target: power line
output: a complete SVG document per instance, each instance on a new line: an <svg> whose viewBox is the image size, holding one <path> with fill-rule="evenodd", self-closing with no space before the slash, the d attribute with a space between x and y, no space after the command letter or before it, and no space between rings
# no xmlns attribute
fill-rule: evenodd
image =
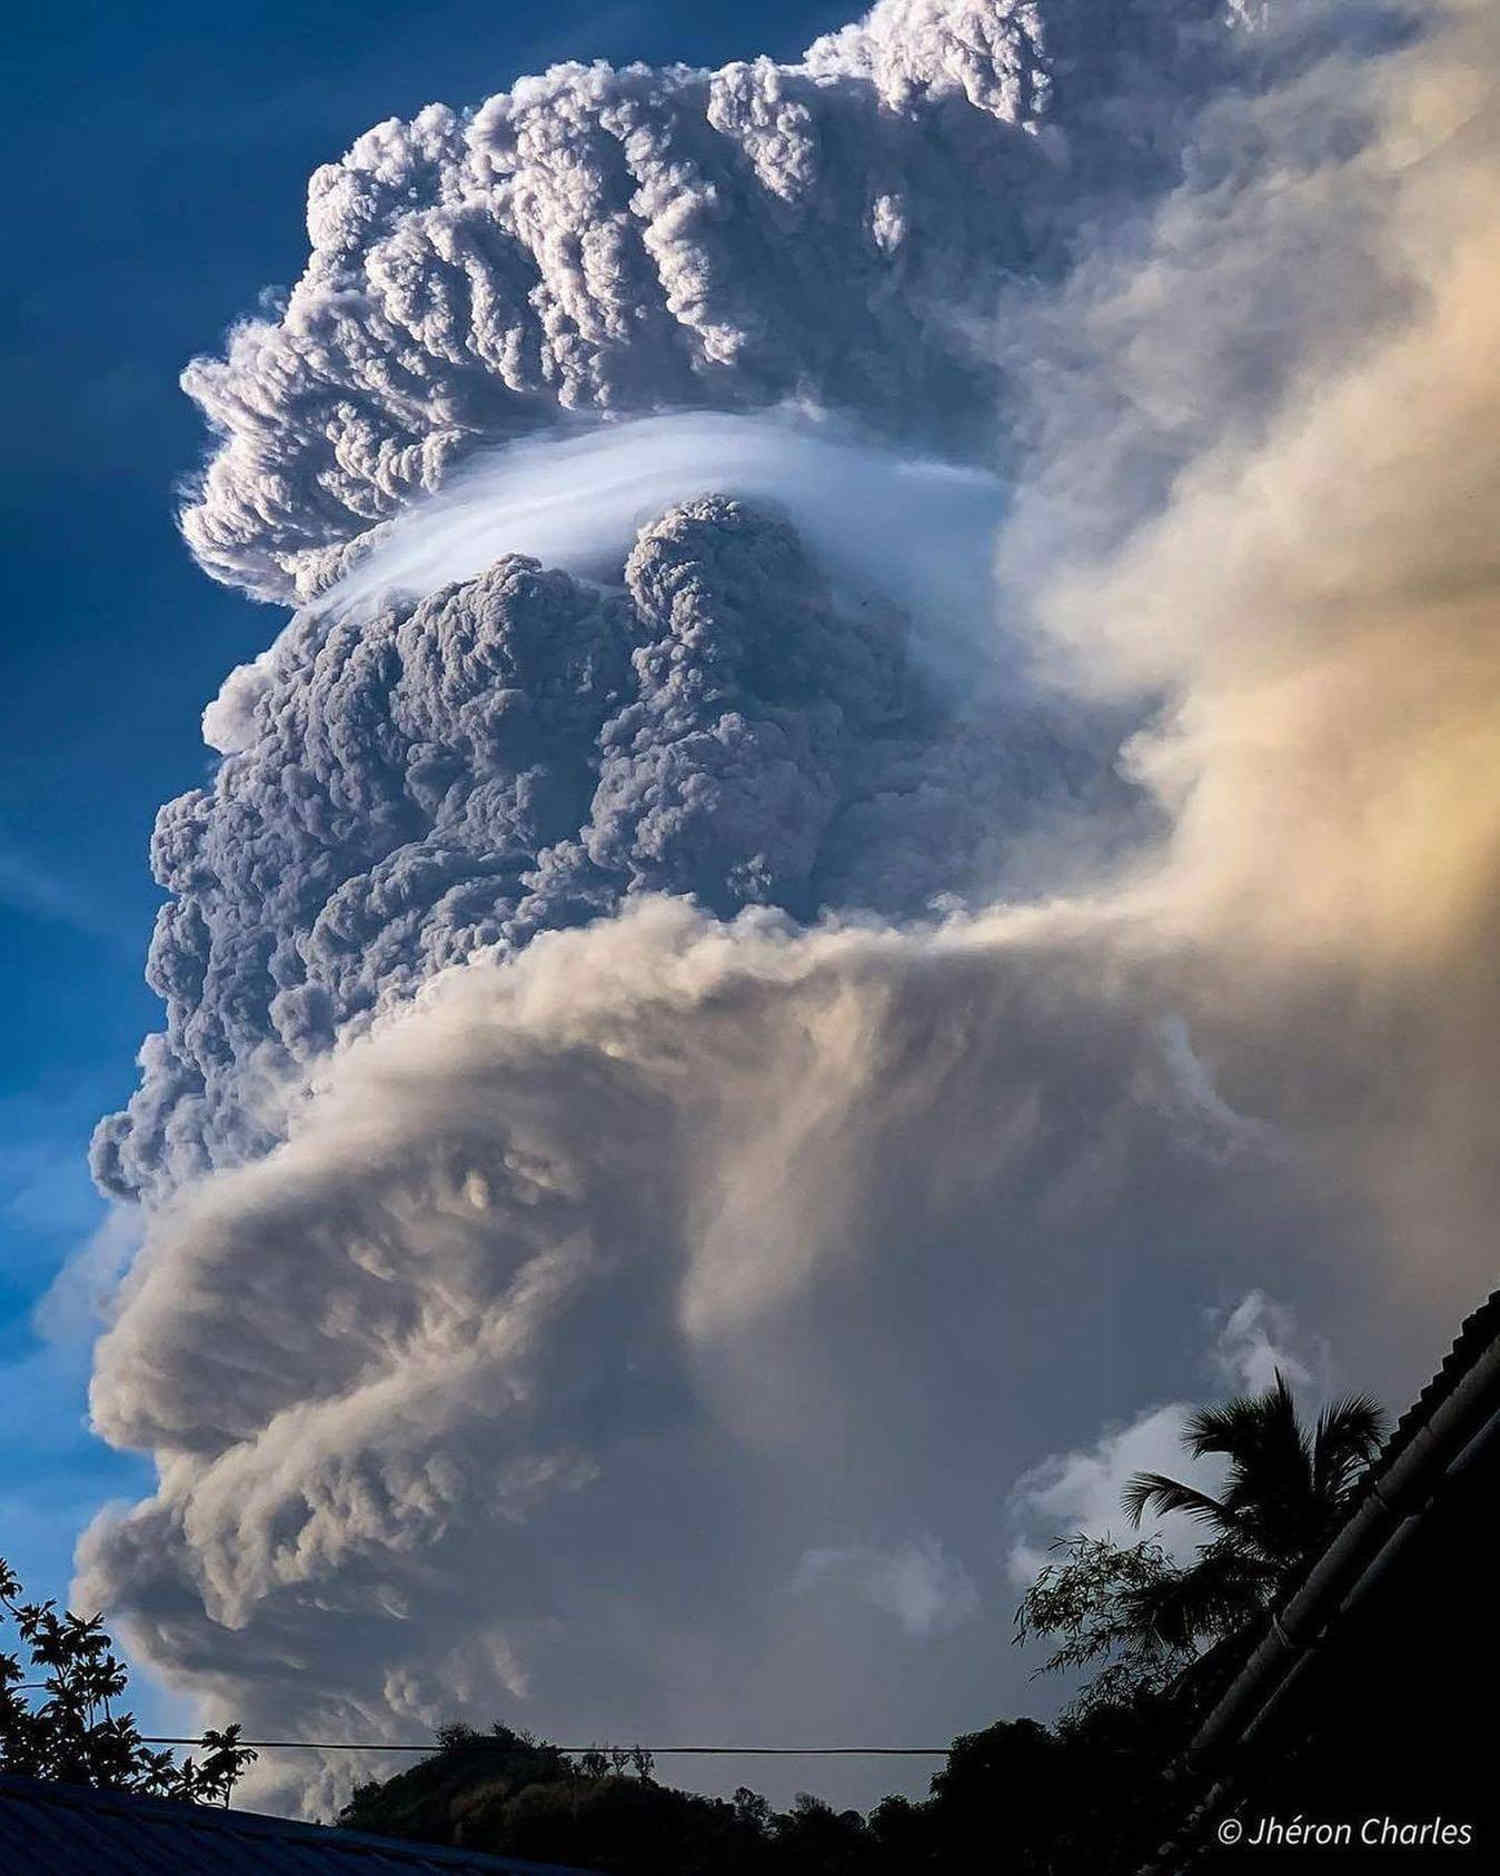
<svg viewBox="0 0 1500 1876"><path fill-rule="evenodd" d="M905 1756L948 1757L949 1748L835 1746L831 1747L740 1746L689 1746L630 1747L661 1756ZM437 1754L444 1748L436 1741L421 1744L387 1743L318 1742L302 1740L250 1740L237 1743L260 1750L303 1750ZM143 1736L143 1743L202 1747L203 1739L165 1736ZM514 1742L478 1735L463 1742L464 1748L488 1744L501 1749L514 1749ZM608 1746L558 1746L550 1749L566 1754L614 1750Z"/></svg>

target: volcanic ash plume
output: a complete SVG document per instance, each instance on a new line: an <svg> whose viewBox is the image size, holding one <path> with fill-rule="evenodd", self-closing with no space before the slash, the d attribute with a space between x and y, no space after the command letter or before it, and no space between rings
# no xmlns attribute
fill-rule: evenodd
<svg viewBox="0 0 1500 1876"><path fill-rule="evenodd" d="M993 374L965 332L991 317L1001 281L1065 264L1072 230L1093 204L1170 175L1191 96L1224 61L1226 38L1210 1L1103 10L1086 0L886 0L859 23L820 40L793 66L761 58L711 71L561 65L462 115L441 106L379 125L311 179L308 266L278 321L242 324L222 361L197 360L184 381L223 440L182 525L207 571L268 598L310 598L347 565L344 549L483 444L509 441L573 413L616 416L680 407L757 408L792 395L867 416L895 433L939 441L988 432Z"/></svg>
<svg viewBox="0 0 1500 1876"><path fill-rule="evenodd" d="M1338 266L1310 258L1301 291L1313 326L1275 408L1229 426L1178 475L1169 505L1106 560L1069 569L1041 606L1067 668L1085 688L1163 699L1126 763L1171 815L1174 835L1151 899L1163 932L1191 941L1252 1020L1293 1012L1261 1045L1251 1101L1275 1102L1294 1138L1336 1127L1395 1228L1410 1275L1456 1309L1489 1279L1496 1139L1488 1086L1497 1068L1493 951L1500 838L1500 658L1495 519L1499 510L1500 227L1488 206L1500 171L1496 26L1486 9L1461 7L1441 34L1366 74L1342 96L1380 125L1357 156L1302 173L1280 166L1238 211L1256 232L1231 257L1275 256L1278 231L1325 227ZM1152 312L1153 344L1171 347L1188 279L1222 270L1223 229L1212 226L1196 250L1175 240L1125 290ZM1107 323L1123 315L1118 293L1091 314ZM1279 111L1319 94L1307 79ZM1225 314L1205 317L1212 350ZM1342 291L1359 311L1337 323Z"/></svg>
<svg viewBox="0 0 1500 1876"><path fill-rule="evenodd" d="M714 75L566 68L479 109L382 127L315 183L315 258L279 325L250 327L193 380L224 435L187 529L211 571L309 604L209 710L216 777L162 812L155 862L168 891L151 965L169 1012L130 1110L100 1130L101 1176L144 1204L145 1239L99 1348L92 1409L104 1437L157 1457L157 1491L88 1533L78 1595L117 1611L145 1660L251 1730L351 1737L497 1715L557 1737L947 1735L1032 1702L1008 1644L1015 1481L1211 1384L1192 1367L1204 1310L1266 1292L1329 1331L1341 1376L1399 1397L1424 1371L1490 1262L1480 1222L1495 1206L1496 868L1497 137L1494 20L1461 7L1418 34L1368 9L1316 14L1297 36L1110 9L885 7L786 69L762 63ZM974 568L925 606L838 502L810 495L787 396L835 404L870 491L889 489L893 437L924 464L993 427L982 499L1004 502L987 613L961 617ZM514 465L605 460L580 425L714 402L778 441L735 458L755 486L710 488L684 457L652 511L558 516L523 500ZM975 554L970 534L912 503L913 564ZM549 569L503 533L535 523L572 570Z"/></svg>
<svg viewBox="0 0 1500 1876"><path fill-rule="evenodd" d="M508 555L472 581L349 619L334 609L309 610L212 706L210 726L228 751L212 787L173 802L159 818L152 859L172 899L159 918L149 970L169 1009L168 1029L149 1046L144 1084L128 1111L100 1129L94 1163L108 1189L162 1196L202 1170L251 1158L281 1136L283 1091L325 1051L448 965L480 951L514 953L540 932L582 923L647 890L689 895L721 916L760 903L808 916L830 903L895 916L922 912L937 895L988 891L1041 827L1093 800L1101 825L1129 824L1132 792L1112 777L1104 728L1006 692L959 705L911 656L906 621L879 597L842 602L784 522L718 497L677 506L642 532L615 592Z"/></svg>

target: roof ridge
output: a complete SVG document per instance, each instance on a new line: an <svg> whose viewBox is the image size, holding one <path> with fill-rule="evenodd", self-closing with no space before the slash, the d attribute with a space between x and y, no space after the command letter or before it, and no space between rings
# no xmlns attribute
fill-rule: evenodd
<svg viewBox="0 0 1500 1876"><path fill-rule="evenodd" d="M1482 1353L1500 1337L1500 1289L1496 1289L1462 1321L1454 1340L1433 1374L1396 1422L1367 1474L1371 1482L1378 1478L1408 1446L1436 1407L1451 1394Z"/></svg>
<svg viewBox="0 0 1500 1876"><path fill-rule="evenodd" d="M406 1861L417 1867L516 1876L596 1876L592 1871L510 1856L363 1832L265 1813L195 1804L125 1791L28 1777L0 1770L0 1799L98 1813L128 1815L134 1824L153 1823L192 1833L220 1831L239 1836L318 1845L336 1854L376 1852L393 1861Z"/></svg>

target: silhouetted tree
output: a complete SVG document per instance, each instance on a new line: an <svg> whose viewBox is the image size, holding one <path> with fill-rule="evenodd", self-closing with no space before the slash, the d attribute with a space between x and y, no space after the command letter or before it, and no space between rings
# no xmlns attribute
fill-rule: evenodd
<svg viewBox="0 0 1500 1876"><path fill-rule="evenodd" d="M1078 1534L1053 1546L1063 1554L1040 1573L1017 1610L1017 1640L1045 1634L1058 1640L1041 1672L1103 1664L1071 1708L1076 1719L1099 1707L1172 1695L1183 1705L1199 1703L1225 1680L1254 1642L1263 1615L1289 1594L1346 1519L1381 1444L1386 1419L1380 1407L1366 1396L1347 1397L1323 1409L1310 1429L1300 1421L1286 1378L1277 1369L1272 1389L1196 1411L1185 1423L1181 1442L1195 1460L1217 1455L1228 1463L1219 1495L1157 1472L1135 1473L1122 1493L1122 1506L1137 1528L1146 1513L1187 1515L1213 1533L1187 1564L1177 1565L1154 1539L1127 1546Z"/></svg>
<svg viewBox="0 0 1500 1876"><path fill-rule="evenodd" d="M573 1758L497 1726L492 1736L445 1727L440 1752L384 1782L361 1787L338 1819L346 1827L590 1868L616 1876L933 1876L998 1865L1016 1876L1123 1876L1156 1828L1153 1737L1118 1710L1054 1732L1029 1720L1003 1722L956 1740L925 1801L888 1797L866 1818L803 1793L783 1812L746 1787L726 1803L616 1771L615 1759L633 1762L635 1755L598 1748Z"/></svg>
<svg viewBox="0 0 1500 1876"><path fill-rule="evenodd" d="M1227 1461L1225 1485L1218 1497L1159 1473L1136 1473L1125 1488L1121 1502L1137 1528L1148 1510L1163 1515L1177 1511L1206 1525L1216 1536L1200 1553L1204 1576L1219 1575L1218 1590L1204 1588L1210 1606L1239 1597L1247 1614L1291 1590L1340 1528L1382 1442L1387 1418L1379 1405L1366 1396L1351 1396L1325 1407L1310 1430L1300 1421L1289 1386L1278 1368L1273 1387L1261 1395L1239 1397L1189 1416L1181 1443L1196 1460L1216 1454ZM1181 1602L1181 1619L1190 1632L1191 1599ZM1148 1586L1142 1605L1149 1608L1159 1586Z"/></svg>
<svg viewBox="0 0 1500 1876"><path fill-rule="evenodd" d="M643 1748L593 1748L572 1758L550 1745L497 1723L488 1735L458 1724L439 1729L437 1754L389 1779L357 1788L338 1820L345 1827L637 1876L691 1876L748 1871L773 1830L774 1814L672 1790L655 1782L652 1755Z"/></svg>
<svg viewBox="0 0 1500 1876"><path fill-rule="evenodd" d="M1071 1711L1076 1715L1151 1691L1163 1691L1193 1657L1192 1646L1167 1639L1152 1621L1141 1619L1144 1602L1182 1574L1155 1539L1124 1547L1108 1539L1076 1534L1051 1545L1054 1556L1033 1581L1016 1612L1016 1643L1048 1636L1055 1646L1037 1673L1084 1669L1102 1663L1074 1701Z"/></svg>
<svg viewBox="0 0 1500 1876"><path fill-rule="evenodd" d="M17 1653L0 1652L0 1767L15 1774L199 1802L228 1802L231 1791L257 1753L239 1743L239 1726L202 1734L202 1758L175 1763L169 1751L153 1752L141 1737L131 1714L113 1710L128 1685L125 1667L115 1655L99 1614L85 1620L69 1611L59 1616L54 1602L26 1602L14 1573L0 1560L0 1601L29 1659L29 1669Z"/></svg>

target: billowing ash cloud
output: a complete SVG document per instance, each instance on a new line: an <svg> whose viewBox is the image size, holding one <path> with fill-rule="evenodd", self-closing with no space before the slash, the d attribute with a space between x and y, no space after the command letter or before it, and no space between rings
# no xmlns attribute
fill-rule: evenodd
<svg viewBox="0 0 1500 1876"><path fill-rule="evenodd" d="M1181 36L1182 9L884 8L789 71L556 73L473 115L382 128L317 189L334 210L282 325L247 329L199 384L226 433L188 530L210 566L261 591L322 593L209 709L215 780L163 812L156 861L169 890L151 966L170 1010L133 1108L100 1136L103 1176L146 1197L143 1240L99 1350L92 1411L106 1438L156 1455L158 1489L84 1540L78 1597L115 1611L144 1660L253 1730L368 1738L467 1713L582 1737L947 1735L1033 1701L1009 1647L1013 1484L1051 1452L1112 1466L1098 1429L1199 1394L1202 1315L1261 1289L1336 1338L1342 1374L1398 1398L1423 1374L1486 1270L1497 1173L1495 508L1500 501L1494 19L1461 5L1403 47L1338 12L1322 43L1268 41L1260 81L1183 113L1178 67L1111 92ZM841 566L838 503L799 528L792 448L763 489L674 488L658 512L564 525L574 571L547 570L509 539L478 569L442 531L460 513L488 540L524 512L490 449L568 407L608 416L817 393L887 435L964 431L936 388L1006 389L1010 475L994 622L959 621L968 682L928 655L944 634ZM1177 184L1126 227L1083 241L1105 160L1147 123ZM968 317L1022 256L1034 279L991 331ZM1239 1317L1247 1372L1282 1332ZM420 566L457 583L402 596Z"/></svg>
<svg viewBox="0 0 1500 1876"><path fill-rule="evenodd" d="M416 1003L322 1063L283 1148L190 1188L158 1215L96 1369L94 1415L109 1440L156 1453L162 1482L150 1500L97 1526L83 1550L80 1593L126 1611L132 1642L159 1670L230 1707L263 1737L296 1722L318 1737L410 1732L456 1710L504 1713L579 1738L663 1734L827 1743L862 1725L928 1735L989 1711L1011 1676L1002 1489L1051 1439L1064 1352L1093 1322L1113 1326L1146 1269L1189 1290L1206 1241L1235 1293L1315 1227L1316 1200L1227 1145L1216 1115L1196 1113L1152 1017L1163 992L1129 936L1084 913L991 915L917 935L869 927L809 934L761 909L728 924L659 896L587 929L543 934L506 966L471 965L435 978ZM1107 1362L1066 1378L1080 1439L1109 1414L1120 1377Z"/></svg>
<svg viewBox="0 0 1500 1876"><path fill-rule="evenodd" d="M890 916L921 913L936 896L992 891L1025 836L1088 801L1107 827L1106 801L1128 822L1128 792L1110 777L1110 742L1012 695L960 709L908 658L904 619L874 596L840 600L785 522L713 497L675 508L641 534L615 593L512 555L476 579L360 618L309 610L214 705L209 726L229 752L213 783L162 810L152 853L157 878L173 896L159 917L148 974L168 1005L168 1029L146 1047L143 1085L127 1113L100 1128L94 1164L107 1190L162 1194L193 1174L264 1150L280 1134L276 1090L351 1027L477 950L516 951L537 933L602 915L642 890L689 895L721 916L761 903L810 917L823 907L856 907Z"/></svg>
<svg viewBox="0 0 1500 1876"><path fill-rule="evenodd" d="M886 0L861 23L818 41L797 66L759 59L711 71L561 65L464 114L434 104L408 123L390 119L313 177L309 193L310 263L277 322L247 321L221 361L197 360L183 381L223 440L182 520L187 539L210 573L268 598L308 598L339 573L343 549L479 446L515 438L568 412L618 415L697 405L754 408L794 395L858 413L906 435L989 440L996 372L972 337L1007 279L1058 267L1089 197L1171 173L1186 96L1222 56L1218 4L1109 9L1073 0Z"/></svg>

